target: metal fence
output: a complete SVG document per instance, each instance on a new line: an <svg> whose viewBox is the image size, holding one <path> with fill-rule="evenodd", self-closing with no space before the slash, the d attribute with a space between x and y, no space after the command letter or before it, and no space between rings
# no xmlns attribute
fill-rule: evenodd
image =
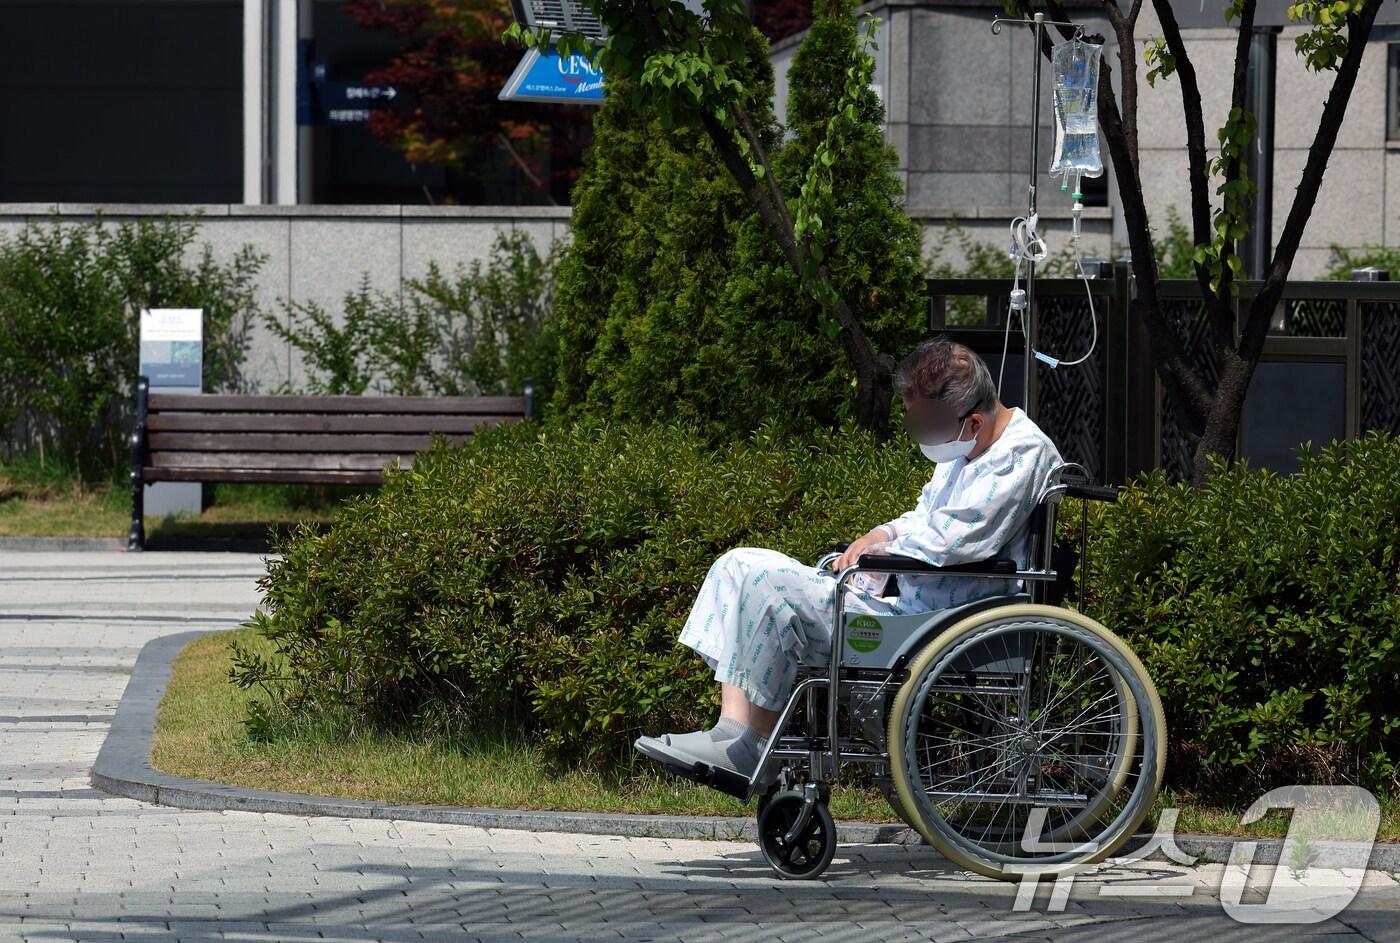
<svg viewBox="0 0 1400 943"><path fill-rule="evenodd" d="M1003 344L1007 344L1002 400L1010 405L1029 406L1038 423L1055 441L1065 459L1082 463L1098 481L1121 483L1142 470L1160 467L1176 478L1187 478L1194 445L1178 420L1155 372L1145 327L1130 316L1134 284L1127 262L1087 265L1098 327L1098 345L1085 363L1053 369L1036 360L1029 390L1023 390L1023 345L1018 323L1005 332L1010 284L1006 279L929 279L929 329L946 332L981 353L996 376L1002 368ZM1400 436L1400 284L1384 280L1386 272L1358 269L1356 281L1301 281L1289 283L1276 311L1247 397L1235 454L1254 464L1285 473L1296 469L1295 448L1306 440L1316 445L1382 428ZM1036 349L1062 359L1076 359L1089 348L1092 332L1086 284L1078 278L1036 279ZM1165 280L1158 285L1164 308L1193 363L1213 380L1216 368L1199 287L1194 280ZM1236 303L1236 338L1246 303L1256 295L1262 282L1246 281Z"/></svg>

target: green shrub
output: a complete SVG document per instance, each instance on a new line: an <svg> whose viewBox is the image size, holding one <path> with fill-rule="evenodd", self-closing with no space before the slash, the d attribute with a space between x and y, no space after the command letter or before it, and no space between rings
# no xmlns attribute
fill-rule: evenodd
<svg viewBox="0 0 1400 943"><path fill-rule="evenodd" d="M1392 278L1400 277L1400 249L1374 244L1354 249L1345 247L1338 244L1332 244L1325 278L1332 280L1351 280L1353 269L1371 266L1386 269Z"/></svg>
<svg viewBox="0 0 1400 943"><path fill-rule="evenodd" d="M778 244L755 213L739 220L714 332L690 369L706 397L695 404L700 415L719 417L740 435L767 419L799 434L812 427L833 428L853 418L854 369L838 337L837 325L801 285ZM817 208L826 235L823 247L834 287L868 335L874 348L897 362L926 335L928 318L921 229L906 213L897 151L885 142L883 103L874 89L866 85L851 104L856 120L844 125L826 168L832 189ZM847 72L860 45L853 0L832 0L814 5L814 21L788 68L787 139L773 156L773 174L794 211L818 150L827 141L830 124L845 95Z"/></svg>
<svg viewBox="0 0 1400 943"><path fill-rule="evenodd" d="M557 241L543 257L526 232L498 230L486 265L478 259L448 275L434 261L423 278L405 280L402 295L373 289L367 274L345 295L339 317L315 302L285 302L286 324L269 315L264 318L268 330L300 352L308 372L306 391L319 394L359 395L372 388L382 395L497 395L522 392L525 381L534 381L541 404L549 398L557 369L556 343L551 325L555 268L564 247Z"/></svg>
<svg viewBox="0 0 1400 943"><path fill-rule="evenodd" d="M755 401L751 352L732 347L724 336L728 312L721 310L720 297L734 268L736 225L752 213L704 134L692 129L663 130L656 116L640 114L631 104L630 88L624 79L609 80L607 98L594 121L594 138L572 196L571 245L562 260L555 308L560 351L558 380L552 406L559 414L613 421L677 420L694 422L712 440L745 428L754 407L772 414L765 397L774 389L795 384L796 366L764 379L764 396ZM752 73L738 76L747 91L749 113L768 149L778 145L771 109L772 77L766 42L756 30L749 36ZM743 404L745 413L734 417L715 404Z"/></svg>
<svg viewBox="0 0 1400 943"><path fill-rule="evenodd" d="M204 386L210 392L243 392L247 386L241 371L256 310L254 278L265 258L246 246L227 263L216 263L207 244L190 260L198 229L194 219L164 217L109 226L101 222L29 225L10 236L0 236L0 431L6 455L35 451L45 463L52 458L90 478L104 478L126 461L131 396L138 370L139 311L148 307L196 307L204 309Z"/></svg>
<svg viewBox="0 0 1400 943"><path fill-rule="evenodd" d="M262 730L333 708L376 724L430 725L435 718L515 723L562 759L626 765L636 733L698 728L714 720L717 696L710 670L676 639L708 567L723 550L740 545L772 547L810 563L822 549L910 508L930 466L907 446L874 447L865 435L821 433L807 440L782 436L771 428L711 451L690 425L529 425L491 429L469 446L424 452L411 471L392 471L380 493L352 498L326 534L304 528L282 543L264 581L269 613L255 622L280 651L280 664L245 658L236 674L241 684L264 683L274 695L251 721ZM1138 479L1115 506L1093 505L1086 610L1133 645L1158 685L1167 712L1170 784L1222 800L1289 783L1353 782L1395 789L1400 755L1400 439L1377 434L1301 455L1301 472L1285 478L1264 470L1220 468L1201 491L1154 473ZM1078 525L1077 507L1065 504L1062 536Z"/></svg>
<svg viewBox="0 0 1400 943"><path fill-rule="evenodd" d="M1167 482L1160 470L1144 478L1101 518L1091 542L1090 612L1133 644L1156 681L1166 709L1171 735L1171 777L1178 787L1250 792L1291 783L1357 782L1370 787L1395 788L1400 748L1400 440L1377 432L1352 442L1332 443L1319 452L1302 450L1299 473L1287 477L1243 467L1217 471L1202 490Z"/></svg>
<svg viewBox="0 0 1400 943"><path fill-rule="evenodd" d="M420 455L411 471L391 472L380 494L351 499L327 534L304 529L279 546L264 582L269 614L254 621L275 644L284 664L267 664L246 655L236 674L241 685L264 683L277 697L253 718L255 730L334 707L379 724L423 724L436 717L509 719L536 735L558 757L627 763L635 735L707 725L717 713L717 686L704 662L676 639L710 563L726 549L743 545L771 546L809 563L835 540L851 538L912 505L930 467L912 448L872 447L866 435L827 433L802 442L763 432L714 452L703 449L690 426L576 426L542 429L534 423L489 430L466 448L441 447Z"/></svg>

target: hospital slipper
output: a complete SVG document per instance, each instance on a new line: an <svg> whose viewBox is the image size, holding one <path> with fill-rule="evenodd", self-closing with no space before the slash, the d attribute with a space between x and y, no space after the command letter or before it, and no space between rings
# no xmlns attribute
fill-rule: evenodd
<svg viewBox="0 0 1400 943"><path fill-rule="evenodd" d="M644 736L637 737L633 747L644 755L668 765L681 767L687 769L702 761L689 752L670 743L671 735L664 735L660 737Z"/></svg>
<svg viewBox="0 0 1400 943"><path fill-rule="evenodd" d="M717 789L746 802L750 798L750 774L736 770L731 762L716 763L717 756L697 757L662 742L658 737L640 736L634 743L634 747L644 755L661 762L671 773ZM710 740L711 749L723 746Z"/></svg>
<svg viewBox="0 0 1400 943"><path fill-rule="evenodd" d="M692 753L712 743L715 739L710 730L701 730L680 734L666 733L652 739L658 740L664 745L685 753Z"/></svg>
<svg viewBox="0 0 1400 943"><path fill-rule="evenodd" d="M668 738L670 742L664 742L659 738L639 737L634 746L644 754L667 763L677 763L688 767L698 762L747 777L751 775L757 759L750 738L744 737L717 742L710 738L708 732L701 732L701 737L687 741L683 747L676 744L676 738Z"/></svg>

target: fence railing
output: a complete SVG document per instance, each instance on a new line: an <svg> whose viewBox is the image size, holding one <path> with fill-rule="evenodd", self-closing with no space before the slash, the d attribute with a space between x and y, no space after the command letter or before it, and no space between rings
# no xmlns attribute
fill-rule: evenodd
<svg viewBox="0 0 1400 943"><path fill-rule="evenodd" d="M1161 466L1178 479L1188 476L1194 441L1181 424L1155 372L1145 326L1131 315L1134 285L1127 262L1085 264L1091 279L1066 278L1037 279L1034 348L1064 360L1076 359L1090 347L1090 291L1099 341L1083 364L1053 368L1037 360L1028 391L1023 389L1023 344L1019 321L1013 319L1007 334L1009 279L929 279L929 329L947 332L985 357L995 377L1002 371L1002 350L1006 349L1001 399L1009 405L1028 406L1067 460L1080 462L1100 481L1120 483L1143 470ZM1253 464L1287 472L1297 467L1293 449L1306 440L1318 445L1379 427L1400 435L1400 283L1389 282L1382 270L1357 270L1354 281L1296 281L1288 284L1278 306L1246 402L1235 452ZM1194 280L1163 280L1158 287L1164 310L1194 365L1214 380L1214 352L1198 286ZM1246 281L1236 302L1235 340L1248 305L1263 283Z"/></svg>

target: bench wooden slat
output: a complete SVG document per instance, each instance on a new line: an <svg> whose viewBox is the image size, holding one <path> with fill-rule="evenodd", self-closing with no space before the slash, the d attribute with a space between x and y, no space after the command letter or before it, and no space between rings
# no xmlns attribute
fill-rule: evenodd
<svg viewBox="0 0 1400 943"><path fill-rule="evenodd" d="M462 445L481 429L521 421L533 414L533 385L525 384L526 396L456 397L263 396L157 393L142 376L137 384L137 414L132 474L132 527L128 537L128 549L140 550L144 544L144 484L161 481L353 484L381 485L386 466L411 467L415 454L432 447L435 434Z"/></svg>
<svg viewBox="0 0 1400 943"><path fill-rule="evenodd" d="M374 416L358 415L228 414L154 413L147 416L148 431L234 432L371 433L470 433L479 428L519 420L519 415L467 416L453 415L431 416L392 415Z"/></svg>
<svg viewBox="0 0 1400 943"><path fill-rule="evenodd" d="M366 396L256 396L209 394L174 394L153 392L148 395L148 412L153 414L170 411L208 413L230 412L239 413L304 413L349 414L376 413L395 414L443 414L470 415L523 414L525 399L521 396L456 397Z"/></svg>
<svg viewBox="0 0 1400 943"><path fill-rule="evenodd" d="M333 434L152 432L148 436L149 451L272 452L345 452L410 454L431 448L432 436L428 434L402 435L374 434ZM448 442L460 444L470 441L470 435L447 435Z"/></svg>
<svg viewBox="0 0 1400 943"><path fill-rule="evenodd" d="M215 469L226 468L265 469L269 468L338 471L378 470L397 460L405 467L411 466L413 457L394 454L360 454L291 453L275 452L229 453L162 452L151 455L150 468Z"/></svg>
<svg viewBox="0 0 1400 943"><path fill-rule="evenodd" d="M145 482L164 481L220 482L348 484L383 484L383 474L378 471L359 471L339 472L323 470L283 469L172 468L147 468L142 470Z"/></svg>

